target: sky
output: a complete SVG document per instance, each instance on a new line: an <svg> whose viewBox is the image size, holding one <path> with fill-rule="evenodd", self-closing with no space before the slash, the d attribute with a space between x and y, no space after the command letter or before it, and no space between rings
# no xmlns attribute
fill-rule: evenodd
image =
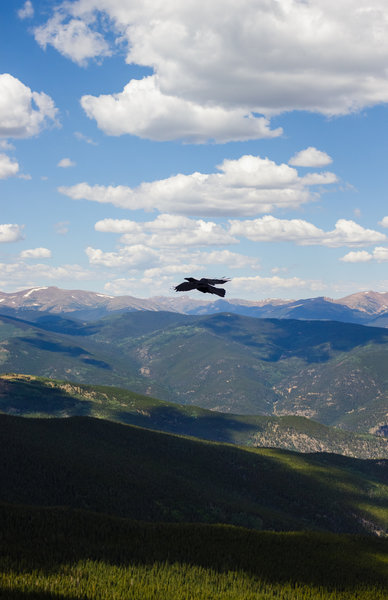
<svg viewBox="0 0 388 600"><path fill-rule="evenodd" d="M103 294L142 297L174 295L173 286L187 277L230 277L226 297L246 299L327 297L338 298L364 290L388 291L388 6L385 0L171 0L26 0L0 3L0 290L6 292L45 286L90 290ZM208 298L192 291L192 297Z"/></svg>

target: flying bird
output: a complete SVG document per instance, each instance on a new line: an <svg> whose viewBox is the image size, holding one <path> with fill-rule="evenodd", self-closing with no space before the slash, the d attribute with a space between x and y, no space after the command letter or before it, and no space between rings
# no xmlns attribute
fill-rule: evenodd
<svg viewBox="0 0 388 600"><path fill-rule="evenodd" d="M202 278L198 280L192 277L187 278L183 278L186 280L178 285L174 287L175 291L180 292L185 291L189 291L195 289L203 293L208 293L215 294L219 296L224 297L226 292L223 288L217 288L213 286L226 283L231 280L229 278L217 279L212 279Z"/></svg>

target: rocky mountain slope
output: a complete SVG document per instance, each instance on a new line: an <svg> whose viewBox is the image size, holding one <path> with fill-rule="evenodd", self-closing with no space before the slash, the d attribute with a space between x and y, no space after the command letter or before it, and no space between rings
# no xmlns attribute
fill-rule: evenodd
<svg viewBox="0 0 388 600"><path fill-rule="evenodd" d="M229 312L261 318L286 318L332 320L386 327L388 323L388 292L361 292L336 300L323 297L294 300L271 299L252 301L233 299L225 299L215 300L201 297L195 298L184 295L178 295L171 297L156 297L145 299L128 296L115 296L80 290L66 290L55 287L40 287L11 293L0 292L0 313L16 316L22 316L28 313L29 320L35 318L35 314L44 312L58 314L67 313L73 318L88 320L95 320L112 312L141 310L168 311L186 314L210 314L224 312Z"/></svg>
<svg viewBox="0 0 388 600"><path fill-rule="evenodd" d="M54 417L91 416L176 434L187 435L214 441L232 443L252 447L274 447L303 452L328 452L361 458L388 458L388 441L383 436L369 435L362 435L332 427L328 427L304 417L290 416L258 416L236 415L207 410L196 406L186 406L159 400L116 387L77 384L32 376L8 374L0 376L0 412L12 415L47 418Z"/></svg>

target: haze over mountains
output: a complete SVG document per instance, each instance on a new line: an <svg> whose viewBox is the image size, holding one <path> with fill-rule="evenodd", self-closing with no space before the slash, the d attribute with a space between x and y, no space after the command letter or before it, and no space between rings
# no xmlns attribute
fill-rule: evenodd
<svg viewBox="0 0 388 600"><path fill-rule="evenodd" d="M17 315L26 311L34 311L56 313L71 313L72 317L87 320L95 320L112 312L142 310L169 311L187 314L209 314L223 312L229 312L261 318L302 319L334 320L380 327L388 327L388 292L379 292L369 291L356 293L337 300L322 297L292 300L270 299L254 301L235 299L223 299L212 301L181 295L174 297L156 297L145 299L128 296L111 296L88 291L76 290L66 290L51 286L27 289L12 293L0 292L0 313Z"/></svg>

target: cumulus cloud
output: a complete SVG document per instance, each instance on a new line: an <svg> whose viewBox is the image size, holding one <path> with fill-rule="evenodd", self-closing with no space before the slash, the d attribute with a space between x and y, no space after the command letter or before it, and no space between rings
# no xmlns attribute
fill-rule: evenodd
<svg viewBox="0 0 388 600"><path fill-rule="evenodd" d="M323 172L321 173L310 173L304 176L303 179L304 185L325 185L334 183L338 181L337 177L334 173L330 172Z"/></svg>
<svg viewBox="0 0 388 600"><path fill-rule="evenodd" d="M325 166L332 163L332 158L325 152L319 150L311 146L297 153L289 160L289 164L294 166L309 167L318 167Z"/></svg>
<svg viewBox="0 0 388 600"><path fill-rule="evenodd" d="M124 269L133 273L144 271L144 276L153 276L157 273L160 275L164 273L176 273L201 271L204 265L225 265L228 269L259 268L259 260L255 257L246 256L226 250L217 250L208 252L199 250L191 251L180 249L179 255L174 248L152 248L143 244L125 245L116 251L108 252L88 246L85 251L88 257L90 264L103 266L112 269Z"/></svg>
<svg viewBox="0 0 388 600"><path fill-rule="evenodd" d="M27 249L21 252L20 254L20 258L23 259L32 259L51 258L52 254L50 250L46 248L42 247L38 247L38 248L31 249Z"/></svg>
<svg viewBox="0 0 388 600"><path fill-rule="evenodd" d="M92 29L93 21L85 21L85 14L84 19L68 18L65 10L57 9L54 16L49 19L45 25L35 28L34 32L35 38L39 45L45 50L48 44L54 47L62 54L82 66L86 66L88 59L98 56L109 56L111 52L108 44L101 33Z"/></svg>
<svg viewBox="0 0 388 600"><path fill-rule="evenodd" d="M19 169L19 165L17 161L13 160L7 155L3 153L0 153L0 179L5 179L9 177L14 176L18 173Z"/></svg>
<svg viewBox="0 0 388 600"><path fill-rule="evenodd" d="M23 20L27 18L32 18L34 15L34 9L32 4L30 0L26 0L26 1L22 8L17 11L18 17Z"/></svg>
<svg viewBox="0 0 388 600"><path fill-rule="evenodd" d="M242 236L257 242L269 242L290 241L302 245L321 245L329 247L352 246L359 246L368 245L386 240L386 236L379 232L364 228L351 220L340 219L336 223L333 231L325 231L304 220L298 219L279 219L270 215L258 219L241 221L230 220L230 234Z"/></svg>
<svg viewBox="0 0 388 600"><path fill-rule="evenodd" d="M11 263L0 263L0 289L4 290L10 287L14 289L14 286L21 286L25 288L43 285L47 285L47 281L58 282L60 283L67 279L72 280L85 280L93 278L93 273L76 264L53 266L41 263L28 264L22 261Z"/></svg>
<svg viewBox="0 0 388 600"><path fill-rule="evenodd" d="M372 254L366 251L352 251L348 253L343 257L339 259L342 260L340 261L353 263L364 262L368 262L372 260Z"/></svg>
<svg viewBox="0 0 388 600"><path fill-rule="evenodd" d="M63 168L67 168L72 167L76 165L76 163L69 158L63 158L58 162L57 166Z"/></svg>
<svg viewBox="0 0 388 600"><path fill-rule="evenodd" d="M74 199L84 199L102 203L110 203L118 207L133 210L155 210L183 215L219 216L252 216L270 211L275 208L294 208L318 198L318 193L310 190L308 181L304 178L299 177L297 170L285 164L278 164L267 158L247 155L235 160L225 160L217 167L219 172L208 174L196 172L189 175L178 174L169 178L148 183L143 183L135 189L125 186L92 186L87 183L80 183L73 186L58 188L60 192ZM318 182L322 184L330 183L335 179L335 175L331 178L327 176Z"/></svg>
<svg viewBox="0 0 388 600"><path fill-rule="evenodd" d="M124 244L132 244L142 243L152 247L174 247L224 245L238 242L222 226L210 221L196 220L177 215L161 214L154 221L144 222L137 222L129 220L111 219L106 219L99 221L95 224L95 230L102 232L110 232L123 234L120 241Z"/></svg>
<svg viewBox="0 0 388 600"><path fill-rule="evenodd" d="M60 52L79 64L84 64L88 59L109 55L109 47L104 37L107 26L120 44L127 44L127 63L153 68L152 86L140 93L139 86L129 103L133 112L129 115L126 88L119 97L112 93L109 103L131 120L133 129L137 118L141 123L133 133L159 139L161 126L175 123L172 112L178 100L206 109L223 109L231 111L245 111L244 115L270 115L292 110L307 110L329 115L342 115L388 101L388 84L386 73L388 50L388 8L385 0L343 0L315 0L311 2L292 0L265 1L245 0L243 6L233 0L186 0L145 0L136 3L131 0L78 0L54 9L54 15L35 31L36 40L44 47L50 43ZM94 98L88 97L88 111L105 130L116 130L118 117L105 116L107 97ZM163 116L162 125L152 117L159 107L152 107L151 115L144 115L144 108L139 101L143 94L151 100L159 94ZM198 127L197 135L203 136L203 125L190 114L190 124ZM180 133L181 114L178 110L175 133ZM229 126L225 122L225 135Z"/></svg>
<svg viewBox="0 0 388 600"><path fill-rule="evenodd" d="M159 251L148 247L143 244L135 244L131 246L126 246L115 252L107 252L88 246L85 251L89 260L90 264L96 265L100 265L111 268L128 268L136 270L140 270L146 268L151 264L159 264L162 259Z"/></svg>
<svg viewBox="0 0 388 600"><path fill-rule="evenodd" d="M24 226L16 224L0 224L0 243L5 243L16 242L23 239L22 230Z"/></svg>
<svg viewBox="0 0 388 600"><path fill-rule="evenodd" d="M218 105L202 105L193 101L162 93L157 84L157 76L150 76L141 80L133 80L127 84L121 93L96 97L89 95L82 96L81 103L88 117L96 119L99 128L109 135L131 134L139 137L160 141L181 139L194 143L201 143L211 140L218 142L241 141L253 139L275 137L281 135L283 129L270 130L268 118L254 116L243 109L228 109Z"/></svg>
<svg viewBox="0 0 388 600"><path fill-rule="evenodd" d="M379 222L379 226L380 225L384 227L388 227L388 216L386 216Z"/></svg>
<svg viewBox="0 0 388 600"><path fill-rule="evenodd" d="M32 91L19 80L8 73L0 74L0 136L5 137L13 137L20 138L29 137L37 134L51 122L55 124L56 120L57 110L52 99L45 93Z"/></svg>
<svg viewBox="0 0 388 600"><path fill-rule="evenodd" d="M384 247L378 246L370 253L366 251L350 252L340 259L341 261L346 262L355 263L375 261L378 262L388 262L388 247Z"/></svg>

